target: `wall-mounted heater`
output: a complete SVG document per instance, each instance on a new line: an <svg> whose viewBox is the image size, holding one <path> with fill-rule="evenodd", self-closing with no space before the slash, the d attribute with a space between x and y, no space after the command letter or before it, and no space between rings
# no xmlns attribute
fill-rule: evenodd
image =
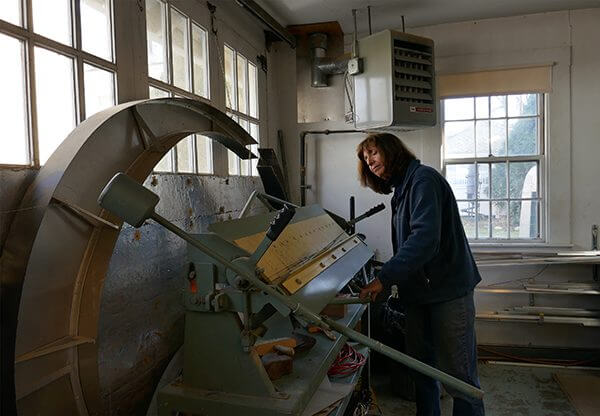
<svg viewBox="0 0 600 416"><path fill-rule="evenodd" d="M363 72L354 76L355 108L355 129L413 130L424 127L430 127L436 125L437 113L435 99L434 45L433 40L397 31L385 30L360 40L358 46L358 54L363 61Z"/></svg>

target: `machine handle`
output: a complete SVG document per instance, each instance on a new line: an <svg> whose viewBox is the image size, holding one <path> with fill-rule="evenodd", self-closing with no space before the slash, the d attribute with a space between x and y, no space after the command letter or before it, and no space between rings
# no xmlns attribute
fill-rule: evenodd
<svg viewBox="0 0 600 416"><path fill-rule="evenodd" d="M369 217L385 209L385 204L381 203L370 209L358 217L349 221L348 224L352 226L353 225L360 221Z"/></svg>
<svg viewBox="0 0 600 416"><path fill-rule="evenodd" d="M295 208L288 205L284 205L284 208L280 210L271 222L268 230L266 236L270 241L275 241L287 225L288 225L295 213Z"/></svg>

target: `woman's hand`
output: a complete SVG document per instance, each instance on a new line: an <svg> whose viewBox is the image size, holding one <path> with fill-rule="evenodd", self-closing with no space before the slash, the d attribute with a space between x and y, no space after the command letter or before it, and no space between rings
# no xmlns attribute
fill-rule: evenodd
<svg viewBox="0 0 600 416"><path fill-rule="evenodd" d="M379 279L377 278L368 284L363 288L362 288L358 298L364 299L368 297L373 301L374 301L379 293L383 290L383 286Z"/></svg>

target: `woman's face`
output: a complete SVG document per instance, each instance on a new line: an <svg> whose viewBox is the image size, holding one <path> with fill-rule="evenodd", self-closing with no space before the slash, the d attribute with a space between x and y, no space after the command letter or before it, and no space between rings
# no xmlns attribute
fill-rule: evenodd
<svg viewBox="0 0 600 416"><path fill-rule="evenodd" d="M387 178L386 174L383 154L379 152L379 149L375 146L371 145L366 148L363 152L363 158L365 162L369 168L371 172L380 178L385 179Z"/></svg>

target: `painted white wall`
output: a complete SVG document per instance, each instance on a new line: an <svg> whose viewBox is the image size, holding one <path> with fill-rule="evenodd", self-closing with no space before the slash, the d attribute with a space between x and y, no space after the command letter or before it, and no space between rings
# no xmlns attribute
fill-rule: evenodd
<svg viewBox="0 0 600 416"><path fill-rule="evenodd" d="M576 245L589 249L591 242L591 233L590 228L592 224L600 224L600 57L597 42L600 37L600 9L575 10L571 14L572 36L572 58L573 62L572 73L572 174L572 230L573 240Z"/></svg>
<svg viewBox="0 0 600 416"><path fill-rule="evenodd" d="M547 168L548 196L548 244L551 248L572 246L576 249L590 249L590 225L600 223L600 162L600 105L600 58L595 40L600 39L600 9L596 8L447 24L412 29L408 31L434 39L436 47L436 68L438 73L468 72L487 69L545 64L553 64L552 92L548 94ZM348 216L348 196L355 195L357 202L357 214L389 198L360 187L357 180L355 147L361 139L361 135L327 136L309 136L307 148L308 166L307 181L313 188L307 192L307 202L316 202L337 213ZM478 327L478 337L482 343L579 347L592 346L600 341L600 335L588 328L577 328L573 326L481 323ZM532 266L482 270L485 284L535 276L548 281L591 280L591 266L540 267ZM296 124L284 115L292 110L294 91L286 97L279 97L281 120L286 136L286 150L290 156L289 171L294 183L292 187L294 199L298 197L298 133L303 130L346 129L353 127L342 122L327 122ZM441 130L439 124L433 128L398 134L425 164L441 169ZM366 234L369 244L377 250L379 259L386 260L391 256L389 203L386 211L359 224L358 231ZM478 310L497 310L507 306L528 305L528 295L496 296L478 296ZM573 297L539 297L535 298L541 304L568 307L593 307L596 299ZM278 56L286 69L285 82L289 84L289 75L295 63L293 52ZM343 100L344 92L340 87L329 87L331 93ZM569 330L573 337L563 337ZM309 69L297 67L298 72Z"/></svg>

